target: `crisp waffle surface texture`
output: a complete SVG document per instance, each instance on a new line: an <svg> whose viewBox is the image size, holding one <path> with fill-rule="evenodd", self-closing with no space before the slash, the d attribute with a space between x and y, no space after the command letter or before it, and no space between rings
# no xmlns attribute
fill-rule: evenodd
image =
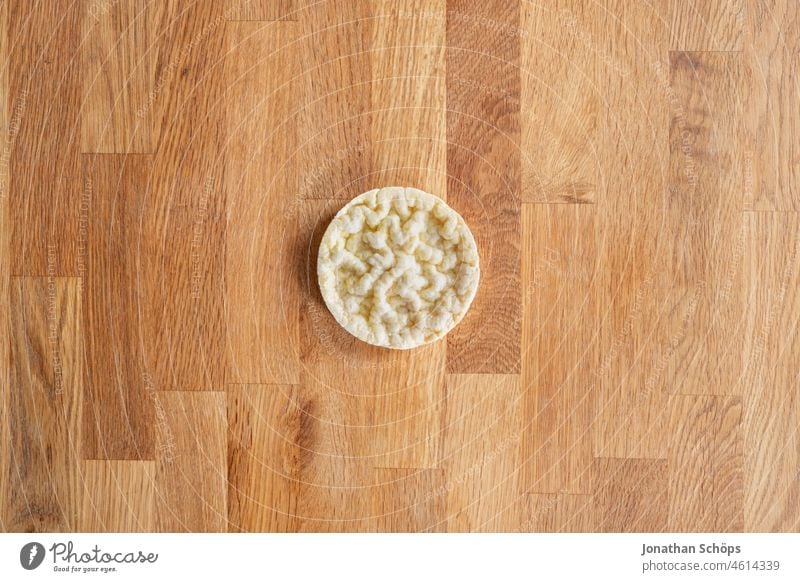
<svg viewBox="0 0 800 582"><path fill-rule="evenodd" d="M471 232L462 217L441 199L415 188L387 187L369 191L356 197L337 213L322 238L318 260L318 277L323 298L334 317L348 332L368 343L388 348L409 349L440 339L464 317L477 291L480 273L477 247Z"/></svg>

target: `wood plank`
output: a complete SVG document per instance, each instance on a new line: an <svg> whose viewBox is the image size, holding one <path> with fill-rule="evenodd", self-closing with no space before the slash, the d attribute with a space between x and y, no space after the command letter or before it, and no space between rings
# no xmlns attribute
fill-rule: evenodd
<svg viewBox="0 0 800 582"><path fill-rule="evenodd" d="M800 277L800 221L795 213L747 213L746 276L747 286L747 324L743 349L747 362L743 394L744 480L744 531L796 531L800 525L800 448L800 390L798 380L797 362L800 357L800 293L797 282Z"/></svg>
<svg viewBox="0 0 800 582"><path fill-rule="evenodd" d="M369 471L362 466L332 462L314 462L304 474L311 476L311 481L304 481L301 487L298 512L300 532L313 533L368 533L377 531L377 521L372 509L372 505L375 494Z"/></svg>
<svg viewBox="0 0 800 582"><path fill-rule="evenodd" d="M83 485L85 491L81 513L79 531L88 532L153 532L155 527L154 496L154 483L155 463L151 461L85 461L81 464Z"/></svg>
<svg viewBox="0 0 800 582"><path fill-rule="evenodd" d="M348 403L340 392L346 385L319 385L305 375L317 373L304 370L301 375L302 381L297 401L298 421L301 428L300 455L296 462L299 472L297 479L299 483L297 516L299 531L308 532L374 532L378 528L373 508L375 480L369 459L363 456L363 446L358 441L360 428L353 421L353 413L347 407Z"/></svg>
<svg viewBox="0 0 800 582"><path fill-rule="evenodd" d="M325 403L332 409L319 411L321 420L332 423L342 422L347 433L348 445L345 452L337 441L335 447L324 452L331 455L350 454L364 460L369 467L404 468L435 468L439 463L444 385L444 351L435 345L419 348L412 353L359 347L363 354L337 362L331 361L313 364L313 371L301 374L303 386L314 393L331 392Z"/></svg>
<svg viewBox="0 0 800 582"><path fill-rule="evenodd" d="M442 403L444 389L445 343L438 342L412 350L389 350L364 343L347 333L327 310L318 287L316 274L317 254L321 236L340 203L329 201L308 201L302 204L299 231L302 240L308 241L304 252L302 282L301 339L302 385L313 393L327 394L344 417L336 420L349 429L353 454L365 458L366 466L393 468L437 468L440 452Z"/></svg>
<svg viewBox="0 0 800 582"><path fill-rule="evenodd" d="M81 504L82 487L79 476L82 397L82 350L79 281L74 278L24 278L12 278L10 303L11 317L10 385L7 396L12 422L9 427L11 450L3 480L7 481L7 496L1 500L6 505L6 530L20 532L71 531L77 527Z"/></svg>
<svg viewBox="0 0 800 582"><path fill-rule="evenodd" d="M447 523L445 496L431 495L445 484L444 472L440 469L376 469L372 509L376 524L376 531L408 533L423 532L443 532Z"/></svg>
<svg viewBox="0 0 800 582"><path fill-rule="evenodd" d="M433 493L434 498L444 496L447 501L447 530L460 532L481 531L513 531L520 527L524 499L519 493L520 451L523 423L523 396L518 375L448 375L447 383L445 433L442 466L445 471L446 483Z"/></svg>
<svg viewBox="0 0 800 582"><path fill-rule="evenodd" d="M521 482L525 492L583 494L591 492L593 449L594 394L600 359L597 343L597 331L600 318L599 290L600 272L595 208L570 206L527 205L523 207L523 279L526 283L524 296L522 384L524 388L524 416L527 420L522 440L522 458L524 465Z"/></svg>
<svg viewBox="0 0 800 582"><path fill-rule="evenodd" d="M225 8L224 14L226 19L233 21L261 21L296 20L297 16L295 5L295 0L224 0Z"/></svg>
<svg viewBox="0 0 800 582"><path fill-rule="evenodd" d="M0 25L4 33L0 38L0 58L7 65L0 70L0 137L0 186L0 202L2 211L1 218L3 226L4 240L8 240L10 227L9 216L9 188L10 158L18 130L19 121L18 116L23 112L18 110L17 120L14 120L14 110L10 107L9 98L8 33L8 2L3 2L0 6ZM8 263L10 250L4 241L2 260Z"/></svg>
<svg viewBox="0 0 800 582"><path fill-rule="evenodd" d="M412 352L394 352L365 345L343 331L326 310L316 284L316 254L320 238L331 216L342 204L304 204L301 232L303 239L310 241L304 250L304 305L300 315L304 367L313 371L303 382L304 390L326 397L322 425L341 423L348 436L330 439L322 459L311 468L312 484L305 488L303 529L314 530L339 527L358 530L376 529L380 522L362 508L363 499L374 499L370 467L415 469L436 466L439 450L439 429L445 346L444 342ZM336 38L336 56L313 72L314 85L304 91L318 99L317 85L334 80L337 84L362 66L368 73L352 77L346 102L333 102L334 120L343 119L335 129L343 134L323 139L331 153L318 155L305 178L315 184L330 175L336 180L347 179L351 170L365 177L373 159L377 170L386 170L380 180L407 180L443 196L444 188L439 188L446 169L439 140L443 133L441 61L444 53L424 35L442 35L443 23L416 16L410 3L390 11L388 4L380 4L376 21L353 17L354 24L340 24L349 14L321 21L335 29L313 33L319 38ZM396 141L380 145L371 153L363 144L395 138L395 130L426 140L431 150L423 156L417 148L399 147ZM370 135L362 135L361 123L369 122L353 111L366 96L362 110L377 109ZM376 43L371 60L353 42ZM408 81L411 76L428 78L424 92ZM349 197L369 187L363 183L351 188L344 182ZM317 483L331 483L344 489L323 492ZM341 169L340 164L364 164L364 170ZM331 522L318 518L328 512L342 518ZM378 79L369 87L361 86L373 73ZM421 48L398 50L398 46L421 44ZM340 41L338 35L354 30L348 40ZM329 142L338 140L347 145L336 148ZM390 71L393 78L387 78L387 66L400 67ZM330 67L342 67L334 76Z"/></svg>
<svg viewBox="0 0 800 582"><path fill-rule="evenodd" d="M586 4L580 0L558 0L544 4L524 2L522 6L521 115L521 156L522 162L521 197L524 202L547 203L590 203L595 200L599 183L599 172L597 122L602 100L593 69L596 41L590 37L590 30L586 25ZM629 72L612 66L607 73L623 78ZM502 98L514 99L510 94Z"/></svg>
<svg viewBox="0 0 800 582"><path fill-rule="evenodd" d="M161 532L224 532L227 528L226 414L224 393L211 392L176 392L160 392L159 398L163 419L157 426L158 448L155 471L156 529Z"/></svg>
<svg viewBox="0 0 800 582"><path fill-rule="evenodd" d="M8 54L9 110L15 122L14 142L9 161L9 183L11 224L12 274L34 276L74 276L77 272L79 213L81 191L80 168L80 99L81 95L80 42L82 4L76 1L62 7L51 2L8 1L8 38L13 40L13 50Z"/></svg>
<svg viewBox="0 0 800 582"><path fill-rule="evenodd" d="M601 183L597 201L604 205L626 210L625 215L645 212L663 190L667 157L664 147L668 142L669 99L665 87L669 84L668 53L669 27L658 10L667 4L641 3L632 4L623 0L605 0L601 3L584 3L581 11L573 11L576 21L574 26L592 50L596 79L605 102L598 117L598 155L601 168Z"/></svg>
<svg viewBox="0 0 800 582"><path fill-rule="evenodd" d="M9 179L9 160L10 150L13 146L13 133L8 114L8 66L0 68L0 149L1 154L0 161L0 475L7 476L10 472L11 430L12 412L10 408L10 354L11 334L10 277L11 273L10 254L10 228L8 183ZM3 477L0 481L0 532L9 531L8 518L6 512L8 505L5 500L10 493L8 489L9 479ZM8 34L0 34L0 62L7 62L8 50ZM0 30L7 31L8 4L3 2L0 6Z"/></svg>
<svg viewBox="0 0 800 582"><path fill-rule="evenodd" d="M440 494L445 484L444 471L437 469L369 468L369 460L359 455L352 443L358 440L352 436L353 427L336 421L347 417L341 399L303 388L298 400L300 415L297 419L302 430L295 432L298 448L293 464L299 471L297 478L299 489L298 515L300 531L315 532L396 532L443 531L446 525L445 505L446 495Z"/></svg>
<svg viewBox="0 0 800 582"><path fill-rule="evenodd" d="M608 272L612 308L599 375L602 388L597 409L604 412L598 422L596 453L600 455L667 457L667 442L655 436L667 428L667 398L670 393L701 394L738 394L743 361L735 340L742 326L741 286L743 242L741 215L743 184L743 117L741 95L746 79L739 54L731 53L697 53L671 52L669 76L660 64L652 70L663 91L670 110L668 179L664 198L650 196L649 202L629 201L642 207L641 212L633 206L623 212L637 216L630 224L622 224L615 213L607 214L609 222L619 224L611 234L604 263L613 266Z"/></svg>
<svg viewBox="0 0 800 582"><path fill-rule="evenodd" d="M671 29L670 48L674 50L689 51L740 51L743 47L746 22L747 0L707 0L703 2L694 2L690 0L669 0L669 20Z"/></svg>
<svg viewBox="0 0 800 582"><path fill-rule="evenodd" d="M743 204L744 177L743 165L745 154L743 143L745 135L745 102L742 97L748 80L741 54L725 52L695 52L671 51L669 57L669 97L671 101L669 135L670 161L668 210L677 213L676 219L690 220L710 226L711 236L702 237L685 234L674 246L691 245L688 253L691 259L677 275L680 282L692 282L702 278L711 279L717 274L714 262L726 259L724 253L729 241L722 237L738 235L740 222L739 213Z"/></svg>
<svg viewBox="0 0 800 582"><path fill-rule="evenodd" d="M299 84L296 79L300 72L296 44L299 31L294 23L239 22L226 24L226 126L229 134L225 146L225 198L227 206L225 273L225 315L229 353L226 383L299 383L299 261L293 233L296 223L298 169L294 156L297 145L297 121L294 112Z"/></svg>
<svg viewBox="0 0 800 582"><path fill-rule="evenodd" d="M598 458L595 462L593 497L596 525L596 531L609 532L659 532L667 530L668 507L668 469L667 460Z"/></svg>
<svg viewBox="0 0 800 582"><path fill-rule="evenodd" d="M10 399L9 362L9 352L7 344L4 348L2 368L0 372L0 420L0 470L5 477L0 482L0 532L8 532L12 531L11 521L13 517L10 499L11 492L10 487L11 480L9 477L15 469L12 459L12 449L11 420L13 416ZM8 305L4 305L6 313ZM4 325L9 323L3 320Z"/></svg>
<svg viewBox="0 0 800 582"><path fill-rule="evenodd" d="M139 292L142 298L142 337L146 373L150 375L155 389L190 390L222 389L225 375L224 308L225 211L222 148L224 141L224 23L220 4L211 0L199 0L188 6L183 2L169 0L159 6L156 75L157 93L152 105L160 135L148 188L148 194L140 221L143 231L139 250Z"/></svg>
<svg viewBox="0 0 800 582"><path fill-rule="evenodd" d="M749 139L751 149L747 169L747 208L760 211L780 210L789 211L800 211L800 157L798 153L797 137L800 132L800 88L795 81L794 73L800 65L800 5L792 0L748 0L748 26L745 49L752 76L750 100L752 126Z"/></svg>
<svg viewBox="0 0 800 582"><path fill-rule="evenodd" d="M684 289L672 290L673 271L665 268L662 251L676 233L663 223L663 204L667 185L670 101L669 96L668 29L653 5L612 0L594 7L582 17L595 47L595 66L605 103L598 121L601 186L598 196L601 263L604 267L600 304L604 306L599 327L600 368L596 371L596 409L594 447L596 456L643 458L667 458L666 440L658 437L666 429L666 394L655 373L672 337L669 322L683 318L693 295ZM615 71L620 70L630 73L622 77Z"/></svg>
<svg viewBox="0 0 800 582"><path fill-rule="evenodd" d="M375 2L369 9L369 74L371 85L367 90L372 110L369 140L372 172L369 177L382 185L397 184L419 187L442 197L446 196L444 40L445 20L435 17L436 9L444 9L444 2L423 3L418 0L404 0L400 2ZM363 428L356 429L361 452L372 466L411 469L436 467L439 451L439 430L446 342L441 342L417 350L400 352L371 347L354 340L333 321L314 286L307 296L329 324L322 329L329 331L336 356L316 363L320 382L348 388L342 396L353 416L351 422ZM317 330L305 326L304 334L316 342ZM347 346L349 354L340 350Z"/></svg>
<svg viewBox="0 0 800 582"><path fill-rule="evenodd" d="M743 361L737 338L743 326L742 282L744 239L742 210L744 193L745 129L745 109L748 79L742 55L730 52L674 52L670 52L670 164L665 222L674 234L664 246L666 264L672 277L669 287L690 290L694 301L690 318L683 322L672 321L676 326L669 355L655 365L663 368L664 391L691 394L739 394Z"/></svg>
<svg viewBox="0 0 800 582"><path fill-rule="evenodd" d="M743 531L743 462L741 425L742 415L742 401L738 396L704 396L674 396L671 402L669 468L669 515L666 530L678 532L728 532Z"/></svg>
<svg viewBox="0 0 800 582"><path fill-rule="evenodd" d="M447 370L451 373L478 373L499 374L518 373L520 369L520 331L521 309L520 274L520 63L520 2L465 0L448 0L447 5L446 55L447 101L447 150L448 201L465 219L475 236L481 261L481 284L470 311L462 322L448 336ZM491 92L483 89L487 84L492 88Z"/></svg>
<svg viewBox="0 0 800 582"><path fill-rule="evenodd" d="M305 0L297 5L298 20L304 33L298 47L302 64L302 106L299 113L300 127L300 140L298 156L300 161L300 190L302 197L316 199L349 199L380 184L370 176L371 168L371 45L374 12L372 2L353 2L337 3L325 1Z"/></svg>
<svg viewBox="0 0 800 582"><path fill-rule="evenodd" d="M525 519L521 531L530 532L538 532L585 533L595 531L595 515L592 495L560 493L532 494L527 496Z"/></svg>
<svg viewBox="0 0 800 582"><path fill-rule="evenodd" d="M316 256L321 237L330 220L342 203L338 201L312 200L301 204L298 227L300 238L305 242L302 255L301 363L300 407L309 427L306 431L298 505L300 531L376 531L382 522L373 510L384 494L376 488L376 468L399 469L436 468L440 453L440 429L444 376L444 349L436 344L411 351L384 350L361 342L343 330L327 311L316 283ZM393 527L392 522L381 527Z"/></svg>
<svg viewBox="0 0 800 582"><path fill-rule="evenodd" d="M445 24L445 0L377 0L370 51L372 76L371 95L372 110L371 139L372 164L374 173L370 176L381 184L415 187L444 198L447 190L446 169Z"/></svg>
<svg viewBox="0 0 800 582"><path fill-rule="evenodd" d="M288 385L232 385L227 388L228 456L227 466L229 531L250 532L289 532L298 530L297 506L304 460L309 453L307 448L315 419L303 413L299 388Z"/></svg>
<svg viewBox="0 0 800 582"><path fill-rule="evenodd" d="M154 24L155 8L145 0L122 0L104 6L93 0L83 0L84 10L81 49L82 92L81 121L81 151L91 153L152 153L155 146L152 111L149 100L155 97L155 51L152 46L156 39Z"/></svg>
<svg viewBox="0 0 800 582"><path fill-rule="evenodd" d="M144 234L139 225L146 205L148 180L152 165L152 157L139 155L86 155L83 160L86 219L81 235L85 242L85 265L82 269L82 286L84 333L87 362L92 363L84 369L85 381L83 459L102 459L151 460L155 458L155 438L153 427L152 379L145 372L140 315L143 306L138 290L140 282L137 266L140 259L138 249Z"/></svg>

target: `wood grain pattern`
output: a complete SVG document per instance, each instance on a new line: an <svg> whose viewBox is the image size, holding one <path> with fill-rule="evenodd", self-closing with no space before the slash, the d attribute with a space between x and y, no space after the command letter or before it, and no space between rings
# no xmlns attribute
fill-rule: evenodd
<svg viewBox="0 0 800 582"><path fill-rule="evenodd" d="M104 6L92 0L83 0L84 12L81 48L82 92L81 121L81 151L91 153L152 153L154 146L153 116L148 101L155 88L155 51L152 44L155 40L153 22L156 8L144 0L125 0Z"/></svg>
<svg viewBox="0 0 800 582"><path fill-rule="evenodd" d="M298 9L298 19L304 32L297 46L303 66L302 85L302 108L299 114L300 150L300 192L304 198L319 199L338 198L348 200L380 183L371 177L371 44L375 22L373 2L344 2L305 0Z"/></svg>
<svg viewBox="0 0 800 582"><path fill-rule="evenodd" d="M748 208L761 211L777 210L788 211L800 211L800 165L798 153L797 135L800 130L800 116L797 105L800 98L800 91L790 72L796 70L800 64L800 4L791 0L748 0L747 41L745 49L753 78L750 88L751 148L748 159L747 186Z"/></svg>
<svg viewBox="0 0 800 582"><path fill-rule="evenodd" d="M373 478L371 466L361 457L371 445L363 440L369 436L368 419L363 418L370 409L357 405L366 403L372 388L369 379L364 379L357 388L367 393L351 390L352 379L377 369L377 362L383 350L374 349L358 341L340 328L325 307L316 280L317 249L325 229L341 203L329 200L310 200L302 202L298 216L298 228L301 239L307 241L303 252L301 325L301 378L298 407L302 457L299 466L298 518L300 531L372 531L374 527L371 510ZM338 373L348 373L340 379Z"/></svg>
<svg viewBox="0 0 800 582"><path fill-rule="evenodd" d="M290 122L297 95L297 77L300 71L296 50L292 48L298 37L295 23L238 22L226 25L226 98L230 104L226 109L227 140L225 144L225 198L227 209L225 272L225 317L229 350L227 383L299 383L299 294L298 263L294 236L298 195L296 150L297 140L296 125Z"/></svg>
<svg viewBox="0 0 800 582"><path fill-rule="evenodd" d="M8 93L8 81L7 66L0 70L0 144L2 144L2 158L0 158L0 475L8 475L10 470L9 466L11 443L10 426L12 419L9 403L10 373L10 345L11 339L10 314L10 229L8 179L9 168L6 153L9 149L10 135L7 101ZM8 479L4 478L0 480L0 531L8 531L11 527L7 524L8 518L6 514L7 505L6 500L9 494ZM0 62L7 62L8 47L7 34L0 34ZM7 3L1 3L0 8L0 31L7 30Z"/></svg>
<svg viewBox="0 0 800 582"><path fill-rule="evenodd" d="M733 52L707 52L670 52L670 87L674 97L670 123L670 161L668 213L679 235L674 242L671 261L676 267L674 282L692 292L692 315L675 330L675 349L663 377L677 391L684 393L739 394L744 361L735 341L744 324L742 316L742 290L744 231L742 210L744 202L746 153L745 149L747 88L749 77L741 54Z"/></svg>
<svg viewBox="0 0 800 582"><path fill-rule="evenodd" d="M446 417L444 428L444 452L441 465L445 470L446 481L442 487L433 491L434 498L444 496L447 501L447 530L460 532L477 531L513 531L520 526L520 508L524 503L520 494L520 443L522 435L523 401L519 375L450 375L447 382Z"/></svg>
<svg viewBox="0 0 800 582"><path fill-rule="evenodd" d="M156 406L160 408L157 430L158 454L155 464L156 530L163 532L204 532L227 531L226 412L224 394L211 392L161 392Z"/></svg>
<svg viewBox="0 0 800 582"><path fill-rule="evenodd" d="M744 483L744 527L749 531L797 531L800 523L800 481L797 477L800 469L800 435L796 429L800 420L800 396L796 363L800 352L800 336L798 330L800 315L800 294L796 283L800 274L800 226L796 214L768 213L753 213L747 215L746 277L748 310L747 314L745 387L743 393Z"/></svg>
<svg viewBox="0 0 800 582"><path fill-rule="evenodd" d="M82 291L85 350L87 361L93 364L84 368L85 382L83 459L153 460L155 454L154 415L152 399L153 380L146 372L140 318L142 301L136 290L139 286L137 249L143 235L139 226L147 195L147 184L152 163L151 156L129 155L84 155L84 191L82 202L86 214L82 231Z"/></svg>
<svg viewBox="0 0 800 582"><path fill-rule="evenodd" d="M325 48L314 45L309 81L317 88L311 94L314 98L303 121L327 132L312 146L319 152L310 166L306 164L301 189L309 197L351 196L364 187L344 182L319 191L330 175L339 181L364 164L360 177L381 184L397 183L415 185L445 197L444 20L434 16L436 6L410 1L360 3L327 20L314 15L313 42L348 35L335 60L328 63ZM304 252L304 305L301 316L302 360L306 371L303 384L315 393L335 389L344 423L350 424L355 454L365 456L367 466L411 469L436 467L439 451L439 426L444 376L442 368L446 347L444 343L411 352L390 352L361 345L337 326L324 306L315 281L317 244L328 221L340 204L310 203L303 205L301 238L312 242ZM347 101L338 96L342 89L348 89ZM326 112L327 118L316 120L320 111ZM361 114L372 108L372 117ZM351 88L337 84L350 81ZM325 22L329 28L316 31ZM332 77L332 66L339 71Z"/></svg>
<svg viewBox="0 0 800 582"><path fill-rule="evenodd" d="M445 483L445 472L440 469L392 469L375 469L375 487L373 488L372 513L375 519L375 530L379 532L446 532L446 501L443 496L431 494L441 490Z"/></svg>
<svg viewBox="0 0 800 582"><path fill-rule="evenodd" d="M670 431L671 437L669 461L669 513L667 531L741 531L743 527L743 454L741 433L742 403L740 397L718 396L675 396L671 403Z"/></svg>
<svg viewBox="0 0 800 582"><path fill-rule="evenodd" d="M300 0L222 0L225 7L224 15L226 19L234 21L265 21L288 20L296 20L296 10L295 6Z"/></svg>
<svg viewBox="0 0 800 582"><path fill-rule="evenodd" d="M12 278L10 302L11 322L10 383L6 399L13 422L10 426L10 450L5 450L4 476L8 489L4 500L7 531L21 532L70 531L78 527L82 489L79 479L81 436L80 414L82 406L82 349L79 283L77 279L56 277L38 278Z"/></svg>
<svg viewBox="0 0 800 582"><path fill-rule="evenodd" d="M86 532L153 532L155 527L154 494L155 461L86 461L81 464L83 486L87 492L103 491L103 495L84 495L80 519L80 530Z"/></svg>
<svg viewBox="0 0 800 582"><path fill-rule="evenodd" d="M347 446L337 441L332 442L333 448L321 452L332 455L350 454L363 460L368 466L394 468L437 468L441 445L441 422L444 386L444 351L440 345L421 348L412 352L394 352L377 349L368 349L357 359L330 360L326 362L307 362L305 367L314 367L301 373L301 384L313 393L319 395L331 408L319 410L318 420L332 424L342 423L347 435Z"/></svg>
<svg viewBox="0 0 800 582"><path fill-rule="evenodd" d="M689 0L669 0L671 33L670 48L674 50L689 51L742 51L744 39L745 15L747 0L707 0L703 2L693 2Z"/></svg>
<svg viewBox="0 0 800 582"><path fill-rule="evenodd" d="M657 532L666 530L668 513L668 468L666 460L597 458L594 465L594 483L593 498L596 531L611 532Z"/></svg>
<svg viewBox="0 0 800 582"><path fill-rule="evenodd" d="M595 200L599 183L598 137L597 130L598 114L602 97L594 80L595 40L590 37L586 22L586 3L574 0L560 0L544 4L524 2L522 6L521 121L522 198L524 202L545 203L590 203ZM514 95L501 95L506 99L514 100Z"/></svg>
<svg viewBox="0 0 800 582"><path fill-rule="evenodd" d="M445 199L447 190L446 161L445 32L445 0L378 0L376 6L370 51L372 68L371 103L371 148L373 173L369 178L385 185L404 185L416 187Z"/></svg>
<svg viewBox="0 0 800 582"><path fill-rule="evenodd" d="M298 531L341 532L356 532L375 531L375 520L372 506L374 497L374 470L370 464L371 459L363 457L365 432L364 419L359 417L359 410L350 410L341 385L331 387L315 383L303 373L297 407L298 412L300 455L297 464L299 471L298 512Z"/></svg>
<svg viewBox="0 0 800 582"><path fill-rule="evenodd" d="M523 526L520 531L531 532L548 532L583 533L595 531L595 514L592 495L582 495L568 494L563 493L532 494L527 496Z"/></svg>
<svg viewBox="0 0 800 582"><path fill-rule="evenodd" d="M307 458L312 419L303 413L300 403L301 394L297 387L286 385L232 385L227 388L228 460L229 531L271 531L288 532L298 530L297 508L303 462Z"/></svg>
<svg viewBox="0 0 800 582"><path fill-rule="evenodd" d="M591 492L593 452L592 421L596 414L594 401L597 384L594 373L599 365L596 331L600 315L597 284L600 279L599 273L595 208L577 205L526 205L523 210L523 278L528 284L524 291L522 383L524 387L524 417L526 421L522 441L524 466L522 483L525 491L532 493L562 492L580 494Z"/></svg>
<svg viewBox="0 0 800 582"><path fill-rule="evenodd" d="M146 374L151 375L155 390L221 390L224 383L226 345L218 339L224 335L224 280L225 242L224 164L221 153L224 136L225 113L221 102L224 91L224 20L220 3L209 0L199 0L189 5L176 0L161 3L157 38L156 87L151 104L156 124L160 131L148 186L148 193L140 220L143 232L139 249L139 292L143 298L141 322Z"/></svg>
<svg viewBox="0 0 800 582"><path fill-rule="evenodd" d="M13 144L8 156L11 227L11 254L12 274L35 276L75 276L77 272L77 235L79 226L80 160L80 42L82 3L74 2L62 7L48 2L31 3L24 0L7 1L7 35L13 44L8 53L8 106L14 125Z"/></svg>
<svg viewBox="0 0 800 582"><path fill-rule="evenodd" d="M798 170L798 6L796 0L528 1L512 0L131 0L63 3L8 0L0 2L0 159L0 531L463 532L800 531L800 240ZM477 297L466 319L443 341L407 352L373 348L346 333L327 311L316 281L317 250L325 227L346 201L368 189L392 184L418 186L444 198L465 217L478 242L483 274Z"/></svg>
<svg viewBox="0 0 800 582"><path fill-rule="evenodd" d="M674 311L680 321L690 300L683 291L670 296L675 271L661 258L679 232L672 229L672 224L662 226L663 200L667 183L669 156L669 117L670 109L668 45L669 32L652 4L631 3L613 0L595 7L585 16L591 39L596 39L595 66L602 84L605 106L598 120L601 168L601 190L597 203L601 209L600 263L603 267L601 290L602 320L598 331L601 360L596 375L598 388L596 392L597 417L594 424L594 446L597 457L666 458L665 440L657 437L666 427L666 395L657 372L672 335L666 315Z"/></svg>
<svg viewBox="0 0 800 582"><path fill-rule="evenodd" d="M470 312L448 338L447 370L451 373L480 373L499 374L518 373L520 369L520 332L521 310L520 281L520 58L521 54L520 4L516 2L467 0L448 0L447 5L447 148L448 201L467 221L477 241L481 270L481 284Z"/></svg>

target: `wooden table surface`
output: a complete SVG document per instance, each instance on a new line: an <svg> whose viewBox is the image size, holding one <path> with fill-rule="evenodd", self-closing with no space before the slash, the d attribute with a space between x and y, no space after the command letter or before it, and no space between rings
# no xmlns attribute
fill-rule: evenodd
<svg viewBox="0 0 800 582"><path fill-rule="evenodd" d="M0 326L0 529L11 531L796 531L800 529L800 46L800 6L796 0L82 0L6 0L0 3ZM483 275L475 304L446 341L404 353L370 347L340 330L322 303L315 277L316 246L331 215L354 195L380 185L412 185L442 196L466 218L479 243Z"/></svg>

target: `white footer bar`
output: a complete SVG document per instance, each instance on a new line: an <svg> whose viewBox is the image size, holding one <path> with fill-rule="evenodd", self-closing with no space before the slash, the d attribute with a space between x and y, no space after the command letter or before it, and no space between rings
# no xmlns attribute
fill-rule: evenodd
<svg viewBox="0 0 800 582"><path fill-rule="evenodd" d="M800 580L800 534L336 534L1 534L0 539L0 580L106 580L110 581L180 579L195 575L201 580L341 580L345 581L473 580L531 581L536 580L685 580L690 581L757 580L771 581Z"/></svg>

